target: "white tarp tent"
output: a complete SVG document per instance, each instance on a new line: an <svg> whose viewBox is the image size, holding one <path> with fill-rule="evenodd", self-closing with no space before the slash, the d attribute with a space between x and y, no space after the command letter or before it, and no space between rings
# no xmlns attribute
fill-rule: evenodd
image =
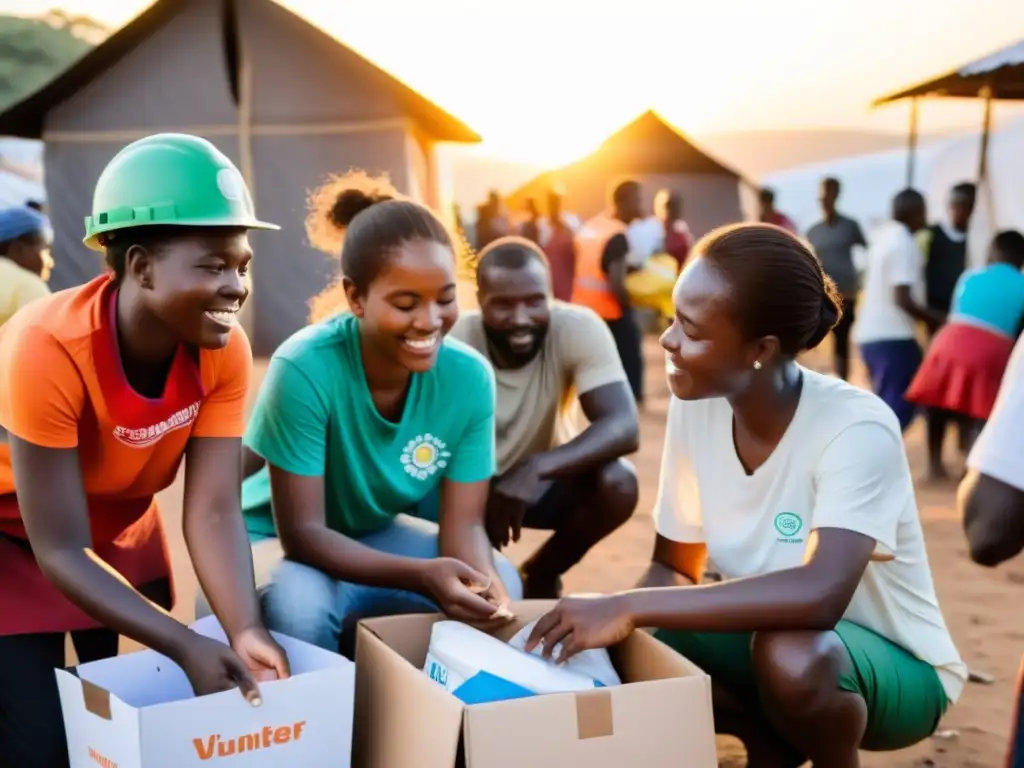
<svg viewBox="0 0 1024 768"><path fill-rule="evenodd" d="M23 204L30 200L45 201L46 195L42 179L43 163L43 142L13 138L0 138L0 209Z"/></svg>
<svg viewBox="0 0 1024 768"><path fill-rule="evenodd" d="M906 183L907 151L902 149L853 156L796 168L770 175L764 179L764 184L776 190L776 204L804 231L819 218L818 186L823 176L836 176L843 186L840 208L843 213L858 220L870 241L872 230L889 216L891 199ZM989 241L997 230L1012 228L1024 231L1024 120L1015 120L992 134L989 150L989 178L979 191L979 199L970 234L970 259L973 264L983 263ZM976 133L926 143L918 147L914 186L927 196L930 221L943 217L950 188L957 183L976 180L980 148Z"/></svg>

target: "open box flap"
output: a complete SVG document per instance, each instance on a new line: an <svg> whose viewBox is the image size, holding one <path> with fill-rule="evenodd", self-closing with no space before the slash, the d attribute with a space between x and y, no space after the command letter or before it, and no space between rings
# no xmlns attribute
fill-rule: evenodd
<svg viewBox="0 0 1024 768"><path fill-rule="evenodd" d="M656 680L687 676L705 677L705 672L693 663L651 635L641 630L633 632L628 639L611 650L613 663L624 681Z"/></svg>
<svg viewBox="0 0 1024 768"><path fill-rule="evenodd" d="M422 669L429 645L431 629L434 624L446 618L440 614L414 614L365 619L359 622L357 633L357 660L360 630L364 628L373 636L377 638L395 653L406 660L415 668Z"/></svg>
<svg viewBox="0 0 1024 768"><path fill-rule="evenodd" d="M102 693L116 698L128 706L141 709L167 706L196 699L190 683L183 670L172 660L152 650L146 649L80 665L76 669L76 676L89 685L82 689L90 691L90 700L98 707L104 707ZM336 680L354 677L354 663L343 657L300 641L273 633L288 655L292 671L292 679L310 672L334 673ZM209 618L196 623L192 629L203 635L226 643L226 638L215 618ZM265 701L271 690L284 681L273 681L261 683ZM241 698L237 691L227 691L202 698L222 697L232 700Z"/></svg>
<svg viewBox="0 0 1024 768"><path fill-rule="evenodd" d="M139 711L125 703L105 689L79 677L72 671L55 669L60 697L68 750L74 764L83 761L98 763L105 760L112 764L131 766L139 765L141 757Z"/></svg>
<svg viewBox="0 0 1024 768"><path fill-rule="evenodd" d="M82 707L85 711L103 720L113 720L115 713L123 717L127 715L137 720L137 713L136 708L126 703L106 688L93 682L78 674L76 670L55 669L59 690L65 694L70 694L81 698Z"/></svg>
<svg viewBox="0 0 1024 768"><path fill-rule="evenodd" d="M152 650L142 650L76 666L76 674L78 678L108 692L129 707L142 708L193 697L193 691L185 673L170 659Z"/></svg>
<svg viewBox="0 0 1024 768"><path fill-rule="evenodd" d="M335 667L347 667L352 665L351 661L338 654L282 634L272 631L270 633L286 652L293 676ZM192 631L223 643L228 644L226 634L215 617L208 616L189 625Z"/></svg>
<svg viewBox="0 0 1024 768"><path fill-rule="evenodd" d="M356 677L356 711L353 750L353 764L370 768L396 768L401 765L419 768L452 768L455 764L462 731L463 704L421 672L432 624L442 617L416 615L360 622L357 632L356 665L359 671Z"/></svg>

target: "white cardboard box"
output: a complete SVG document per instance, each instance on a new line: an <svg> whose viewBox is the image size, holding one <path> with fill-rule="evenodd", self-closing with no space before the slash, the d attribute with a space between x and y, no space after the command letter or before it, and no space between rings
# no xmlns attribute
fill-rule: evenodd
<svg viewBox="0 0 1024 768"><path fill-rule="evenodd" d="M283 766L349 768L351 761L355 665L343 657L274 632L290 660L292 677L261 684L262 706L253 708L236 689L196 698L183 671L168 658L149 649L79 666L77 676L64 670L56 671L67 735L71 768L180 768L216 765L225 757L230 768L267 768ZM216 620L210 616L191 625L200 634L226 642L225 636Z"/></svg>

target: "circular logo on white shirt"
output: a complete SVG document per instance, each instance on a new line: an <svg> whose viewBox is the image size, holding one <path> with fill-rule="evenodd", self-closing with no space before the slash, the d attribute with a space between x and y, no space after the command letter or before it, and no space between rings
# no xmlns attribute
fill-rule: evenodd
<svg viewBox="0 0 1024 768"><path fill-rule="evenodd" d="M422 480L433 475L446 467L451 455L447 450L445 442L432 434L426 433L415 437L404 446L400 459L406 472L414 477Z"/></svg>
<svg viewBox="0 0 1024 768"><path fill-rule="evenodd" d="M774 526L777 532L784 538L789 539L795 537L801 530L803 526L802 520L800 516L789 512L783 512L776 515L774 522Z"/></svg>

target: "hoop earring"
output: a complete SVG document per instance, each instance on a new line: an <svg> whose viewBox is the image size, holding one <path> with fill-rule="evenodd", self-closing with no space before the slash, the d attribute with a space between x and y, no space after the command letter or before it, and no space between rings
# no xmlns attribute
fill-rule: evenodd
<svg viewBox="0 0 1024 768"><path fill-rule="evenodd" d="M753 366L754 370L758 371L762 369L762 363L759 361L754 361Z"/></svg>

